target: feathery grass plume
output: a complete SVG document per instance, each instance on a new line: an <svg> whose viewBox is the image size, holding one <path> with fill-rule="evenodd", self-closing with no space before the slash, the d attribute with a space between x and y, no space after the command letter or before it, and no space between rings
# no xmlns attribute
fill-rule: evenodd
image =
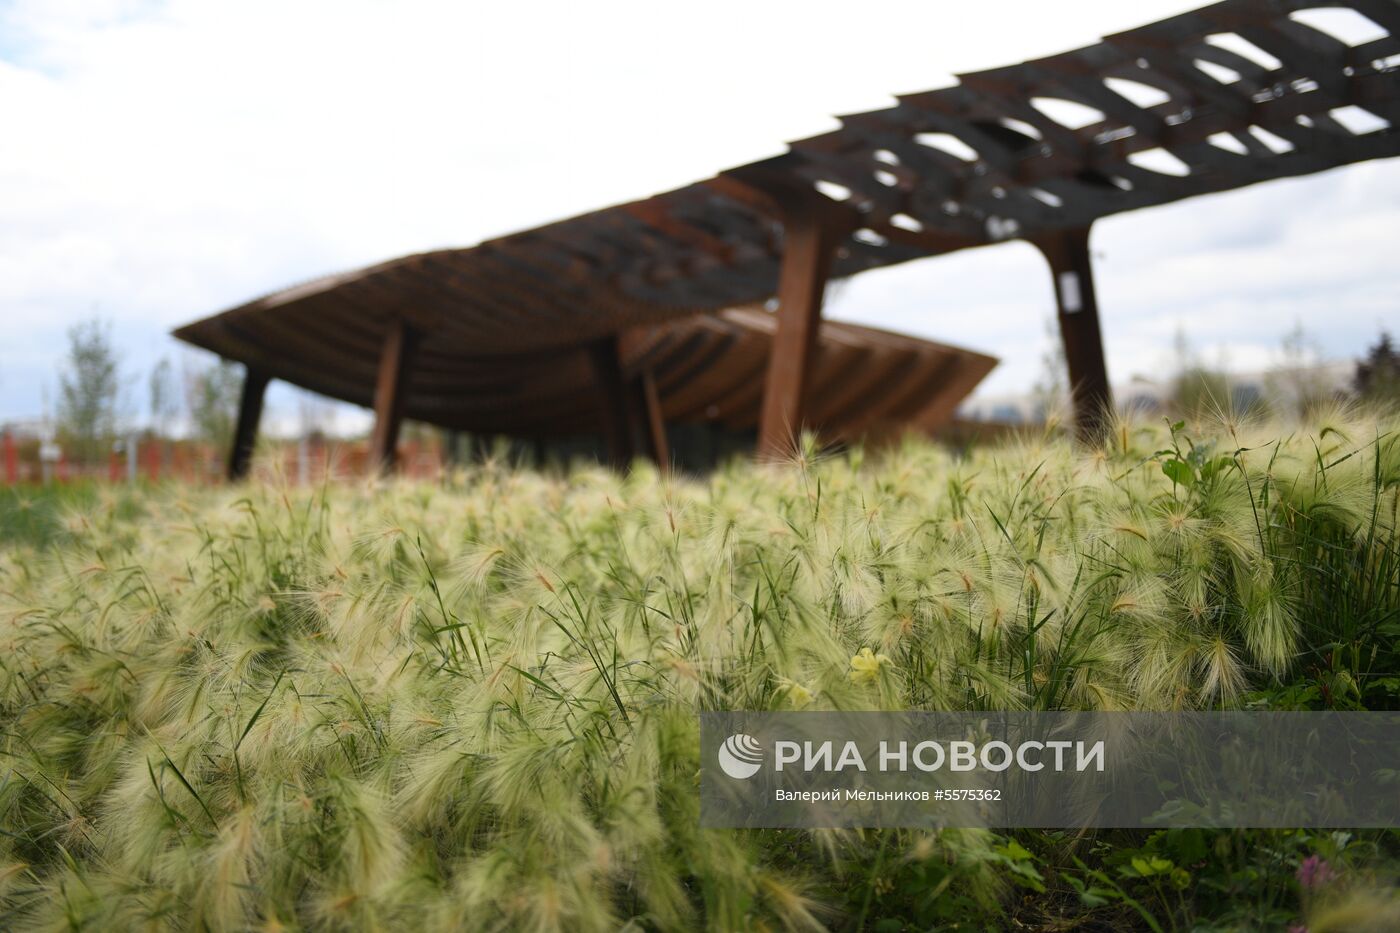
<svg viewBox="0 0 1400 933"><path fill-rule="evenodd" d="M1232 709L1288 677L1326 676L1335 703L1357 703L1398 668L1392 628L1400 613L1400 448L1394 419L1340 408L1298 426L1202 418L1188 430L1118 421L1105 447L1088 453L1046 434L957 455L916 440L879 453L822 454L809 440L791 465L729 464L704 481L637 470L627 479L597 468L539 474L495 460L432 484L405 481L196 490L171 487L101 500L45 546L0 546L0 925L17 929L69 927L618 929L804 929L853 922L889 866L919 866L993 926L1008 896L990 834L699 830L697 709Z"/></svg>
<svg viewBox="0 0 1400 933"><path fill-rule="evenodd" d="M1325 898L1308 912L1304 928L1311 933L1381 933L1400 928L1400 893L1393 889L1366 888L1347 892L1335 897Z"/></svg>
<svg viewBox="0 0 1400 933"><path fill-rule="evenodd" d="M1236 655L1234 647L1221 636L1216 635L1197 649L1202 676L1199 691L1201 701L1207 703L1214 701L1223 707L1234 703L1242 693L1247 683L1246 674Z"/></svg>
<svg viewBox="0 0 1400 933"><path fill-rule="evenodd" d="M254 808L245 805L219 831L217 840L206 849L207 864L199 866L191 918L216 930L232 930L246 928L252 918L251 909L257 894L251 882L258 873L256 861L259 853L258 816Z"/></svg>

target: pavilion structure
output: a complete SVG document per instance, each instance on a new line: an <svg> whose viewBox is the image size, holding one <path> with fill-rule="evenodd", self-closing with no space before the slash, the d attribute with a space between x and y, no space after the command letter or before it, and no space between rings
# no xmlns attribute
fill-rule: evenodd
<svg viewBox="0 0 1400 933"><path fill-rule="evenodd" d="M376 416L373 454L389 464L402 417L447 424L454 394L502 369L524 372L570 356L591 359L600 395L620 413L640 382L626 373L618 350L634 329L775 301L777 313L757 400L760 454L782 454L801 427L822 427L812 415L813 375L824 333L820 311L827 281L894 264L1016 238L1035 244L1050 266L1080 435L1095 438L1111 403L1088 243L1093 222L1104 216L1400 153L1400 1L1342 0L1323 7L1296 0L1226 0L1048 58L962 75L954 86L899 97L894 107L841 117L839 130L790 144L784 155L731 169L686 187L464 248L417 254L287 289L177 330L178 337L247 364L248 374L231 464L235 476L245 469L267 380L277 377L336 397L372 401Z"/></svg>

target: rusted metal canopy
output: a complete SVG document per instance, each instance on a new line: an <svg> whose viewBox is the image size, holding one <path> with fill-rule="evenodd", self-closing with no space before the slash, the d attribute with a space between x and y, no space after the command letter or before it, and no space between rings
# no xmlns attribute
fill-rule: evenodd
<svg viewBox="0 0 1400 933"><path fill-rule="evenodd" d="M298 385L367 405L385 332L400 318L428 335L419 351L405 414L448 426L459 421L450 411L479 390L518 405L516 415L568 382L555 353L637 326L674 322L679 316L755 304L774 295L782 253L784 201L794 191L818 192L845 221L831 274L838 277L961 248L1085 228L1101 216L1400 153L1400 6L1393 0L1350 0L1326 5L1361 18L1370 35L1356 45L1307 24L1312 4L1293 0L1228 0L1049 58L962 76L956 86L902 97L893 108L841 118L840 130L791 144L789 153L670 192L462 249L418 254L284 290L176 331L176 336ZM508 395L500 394L502 371L519 377Z"/></svg>

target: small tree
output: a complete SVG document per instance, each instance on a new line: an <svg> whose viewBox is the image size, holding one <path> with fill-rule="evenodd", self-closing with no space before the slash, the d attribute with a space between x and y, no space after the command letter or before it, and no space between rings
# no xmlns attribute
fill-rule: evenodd
<svg viewBox="0 0 1400 933"><path fill-rule="evenodd" d="M239 368L228 360L222 360L212 365L186 372L186 384L188 406L195 436L225 450L230 443L238 409L242 380Z"/></svg>
<svg viewBox="0 0 1400 933"><path fill-rule="evenodd" d="M1376 343L1368 351L1366 356L1358 362L1354 380L1356 390L1363 400L1388 404L1400 404L1400 350L1395 347L1388 332L1382 331Z"/></svg>
<svg viewBox="0 0 1400 933"><path fill-rule="evenodd" d="M151 431L158 437L167 437L170 432L170 425L176 414L178 405L172 367L168 358L163 357L152 370L149 379L149 402Z"/></svg>
<svg viewBox="0 0 1400 933"><path fill-rule="evenodd" d="M111 443L115 434L119 375L118 362L111 343L109 326L94 319L72 326L68 332L69 349L66 365L60 376L60 394L58 408L58 427L60 436L77 461L89 463L99 459L102 453Z"/></svg>

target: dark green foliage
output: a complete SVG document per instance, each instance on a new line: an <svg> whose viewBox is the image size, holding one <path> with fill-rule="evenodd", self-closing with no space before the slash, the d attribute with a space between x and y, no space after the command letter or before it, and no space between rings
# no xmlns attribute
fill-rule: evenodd
<svg viewBox="0 0 1400 933"><path fill-rule="evenodd" d="M1368 349L1366 356L1358 362L1354 383L1357 392L1364 400L1391 407L1400 406L1400 349L1395 346L1388 332L1383 331L1374 345Z"/></svg>

